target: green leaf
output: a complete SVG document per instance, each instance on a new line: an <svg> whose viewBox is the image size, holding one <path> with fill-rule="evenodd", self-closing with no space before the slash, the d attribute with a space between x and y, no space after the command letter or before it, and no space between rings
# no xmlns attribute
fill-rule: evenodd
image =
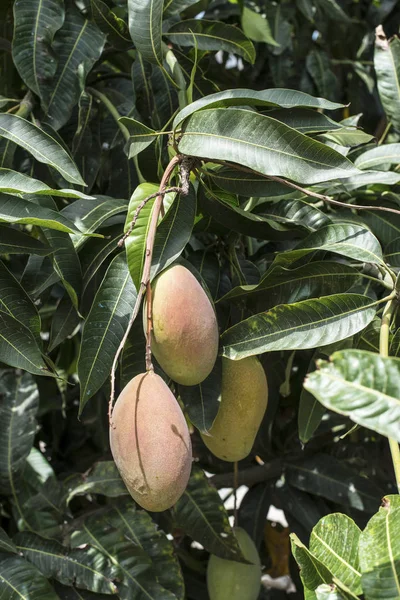
<svg viewBox="0 0 400 600"><path fill-rule="evenodd" d="M194 540L198 542L209 552L221 558L240 561L242 557L235 537L230 526L227 514L217 491L209 482L203 471L197 468L193 468L188 485L184 493L173 509L175 519L179 527Z"/></svg>
<svg viewBox="0 0 400 600"><path fill-rule="evenodd" d="M42 81L51 80L55 73L57 66L57 61L52 46L54 35L62 26L64 19L64 5L62 0L23 0L14 4L14 21L15 25L12 46L12 52L14 63L21 77L26 85L39 96L41 96Z"/></svg>
<svg viewBox="0 0 400 600"><path fill-rule="evenodd" d="M151 560L142 547L132 542L126 534L126 529L116 529L110 525L106 513L86 517L72 533L71 541L73 546L78 547L84 544L89 544L95 547L108 557L117 568L119 572L118 593L121 600L174 600L175 596L163 588L156 582L153 569L151 569Z"/></svg>
<svg viewBox="0 0 400 600"><path fill-rule="evenodd" d="M264 537L265 523L272 501L272 486L267 482L262 482L252 486L247 492L240 503L239 514L240 526L245 529L252 539L259 550Z"/></svg>
<svg viewBox="0 0 400 600"><path fill-rule="evenodd" d="M0 595L9 600L58 600L58 596L51 586L47 579L32 565L23 558L19 556L11 556L4 554L0 554Z"/></svg>
<svg viewBox="0 0 400 600"><path fill-rule="evenodd" d="M382 250L378 241L375 237L366 227L352 223L335 223L326 226L311 234L297 245L293 250L282 253L277 257L277 262L286 265L302 257L311 252L318 250L323 250L327 252L332 252L362 262L368 262L383 265L383 259Z"/></svg>
<svg viewBox="0 0 400 600"><path fill-rule="evenodd" d="M90 471L79 478L74 479L72 485L68 484L68 495L66 501L68 505L74 497L89 494L100 494L109 497L117 497L129 494L116 466L114 461L102 461L95 464Z"/></svg>
<svg viewBox="0 0 400 600"><path fill-rule="evenodd" d="M301 183L310 184L348 176L358 173L353 164L345 157L320 142L313 140L280 122L270 117L243 109L233 108L229 110L219 109L203 110L195 113L185 121L184 131L178 145L179 152L210 159L226 160L246 166L265 175L281 176Z"/></svg>
<svg viewBox="0 0 400 600"><path fill-rule="evenodd" d="M359 273L353 268L343 264L327 261L310 262L296 269L289 269L279 266L273 267L268 271L257 285L242 285L234 288L221 298L221 301L229 300L233 302L244 302L257 312L271 308L279 304L290 304L304 300L332 294L345 292L353 286L359 279Z"/></svg>
<svg viewBox="0 0 400 600"><path fill-rule="evenodd" d="M128 264L132 279L137 289L139 289L144 264L145 256L146 241L154 202L155 198L151 198L141 209L135 224L131 233L125 241L125 245ZM147 197L158 191L159 185L148 183L143 183L136 188L130 200L124 230L127 231L130 226L136 210ZM164 199L164 203L168 203L175 195L167 194Z"/></svg>
<svg viewBox="0 0 400 600"><path fill-rule="evenodd" d="M78 200L70 204L61 211L61 214L67 218L72 222L74 222L76 227L80 229L85 234L76 234L72 236L75 248L79 249L87 240L88 234L95 232L104 223L113 216L127 210L128 204L127 200L123 199L112 198L107 196L98 196L97 198L88 200Z"/></svg>
<svg viewBox="0 0 400 600"><path fill-rule="evenodd" d="M299 91L280 88L256 91L249 89L232 89L219 92L202 97L179 111L173 122L173 129L175 129L187 118L196 112L207 109L228 107L235 106L251 106L291 108L298 107L332 110L343 108L344 105L328 101L322 98L316 98L308 94Z"/></svg>
<svg viewBox="0 0 400 600"><path fill-rule="evenodd" d="M61 280L76 310L78 310L78 303L82 285L82 277L80 263L72 241L69 235L61 231L56 231L45 228L44 234L51 247L53 248L53 253L51 257L54 270Z"/></svg>
<svg viewBox="0 0 400 600"><path fill-rule="evenodd" d="M104 555L92 546L81 549L69 550L54 540L48 540L27 531L16 535L14 539L19 551L23 553L24 557L36 567L48 578L53 578L67 585L73 583L79 588L87 589L93 591L114 594L118 591L112 580L116 577L118 571Z"/></svg>
<svg viewBox="0 0 400 600"><path fill-rule="evenodd" d="M358 547L361 531L354 521L346 515L339 513L334 513L323 517L313 529L311 533L309 547L312 554L338 579L355 594L361 594L361 575L358 554Z"/></svg>
<svg viewBox="0 0 400 600"><path fill-rule="evenodd" d="M129 28L130 34L136 48L145 60L162 66L163 61L162 44L162 32L163 0L128 0Z"/></svg>
<svg viewBox="0 0 400 600"><path fill-rule="evenodd" d="M123 234L121 226L116 226L102 230L106 239L91 238L80 251L79 255L82 267L83 277L83 293L85 292L90 282L109 255L115 250L117 249L119 240L121 239Z"/></svg>
<svg viewBox="0 0 400 600"><path fill-rule="evenodd" d="M255 60L255 50L251 41L245 36L241 30L236 27L217 21L210 21L202 19L189 19L172 25L165 35L174 43L184 47L188 46L192 47L196 45L199 50L208 51L218 51L223 50L240 56L252 65Z"/></svg>
<svg viewBox="0 0 400 600"><path fill-rule="evenodd" d="M400 174L390 171L366 171L350 177L341 179L340 182L332 182L332 188L331 189L351 191L365 186L377 184L386 185L388 186L395 185L400 181Z"/></svg>
<svg viewBox="0 0 400 600"><path fill-rule="evenodd" d="M362 170L370 169L382 165L400 164L400 143L392 143L379 146L375 148L368 150L357 157L354 164L358 168Z"/></svg>
<svg viewBox="0 0 400 600"><path fill-rule="evenodd" d="M153 251L151 271L151 279L171 264L180 256L191 236L196 214L196 192L191 184L188 195L177 194L177 195L157 229Z"/></svg>
<svg viewBox="0 0 400 600"><path fill-rule="evenodd" d="M304 585L306 587L310 590L315 590L320 584L332 582L332 575L326 566L314 556L294 533L290 534L292 552L294 557L300 568L300 575Z"/></svg>
<svg viewBox="0 0 400 600"><path fill-rule="evenodd" d="M377 514L373 516L360 536L359 553L362 576L362 586L366 600L394 600L400 596L400 536L399 532L400 522L400 507L397 496L386 496Z"/></svg>
<svg viewBox="0 0 400 600"><path fill-rule="evenodd" d="M119 122L125 126L129 133L130 137L127 143L128 153L128 159L132 158L138 155L142 151L152 144L158 137L157 132L138 121L132 118L126 117L120 117Z"/></svg>
<svg viewBox="0 0 400 600"><path fill-rule="evenodd" d="M32 194L58 196L66 198L81 198L87 200L92 199L92 196L88 196L79 191L67 189L52 189L44 183L38 180L13 170L9 169L0 169L0 192L3 192L19 194Z"/></svg>
<svg viewBox="0 0 400 600"><path fill-rule="evenodd" d="M318 362L318 370L308 375L304 385L325 407L349 417L354 422L388 437L392 437L400 443L400 359L383 357L375 353L361 350L346 349L335 353L331 356L329 362L323 361Z"/></svg>
<svg viewBox="0 0 400 600"><path fill-rule="evenodd" d="M0 408L0 483L3 494L13 494L14 500L18 500L17 491L27 458L32 448L36 431L36 416L39 406L39 396L36 384L30 374L17 375L12 372L3 372L0 377L0 389L2 397Z"/></svg>
<svg viewBox="0 0 400 600"><path fill-rule="evenodd" d="M148 514L143 510L137 510L135 504L130 497L113 502L107 514L107 520L116 530L124 530L126 537L136 544L140 545L152 561L157 582L167 590L173 593L178 600L184 600L184 583L180 567L172 543L167 538L163 531L159 530Z"/></svg>
<svg viewBox="0 0 400 600"><path fill-rule="evenodd" d="M241 25L244 33L247 37L256 42L260 42L279 47L279 45L274 38L267 18L263 15L255 12L246 6L244 5L241 16Z"/></svg>
<svg viewBox="0 0 400 600"><path fill-rule="evenodd" d="M124 20L120 18L101 0L90 0L91 14L92 18L102 32L103 31L107 36L107 41L119 50L125 50L133 46L129 33L128 27Z"/></svg>
<svg viewBox="0 0 400 600"><path fill-rule="evenodd" d="M324 114L304 108L295 108L289 109L285 108L268 111L267 116L274 118L299 131L308 135L316 133L329 132L340 133L344 128ZM357 132L356 128L349 131ZM372 139L372 136L368 136Z"/></svg>
<svg viewBox="0 0 400 600"><path fill-rule="evenodd" d="M327 53L314 47L308 54L306 60L306 68L314 83L319 93L325 97L336 97L337 95L338 82L336 77L331 68L331 62Z"/></svg>
<svg viewBox="0 0 400 600"><path fill-rule="evenodd" d="M22 323L31 331L33 335L39 337L41 326L40 318L37 310L31 299L18 281L1 260L0 263L0 306L3 311Z"/></svg>
<svg viewBox="0 0 400 600"><path fill-rule="evenodd" d="M287 483L305 492L326 498L336 503L369 513L375 512L382 495L382 490L370 480L360 475L355 471L346 466L344 462L326 454L316 454L298 463L287 465L286 470L286 479Z"/></svg>
<svg viewBox="0 0 400 600"><path fill-rule="evenodd" d="M74 107L77 103L87 75L94 64L100 57L105 43L105 36L98 27L82 16L71 2L68 7L63 25L55 36L53 47L58 56L58 63L56 72L53 78L42 84L42 99L46 114L46 122L57 130L67 123ZM79 185L84 185L83 181L77 181Z"/></svg>
<svg viewBox="0 0 400 600"><path fill-rule="evenodd" d="M230 328L223 333L221 339L223 346L223 356L235 360L265 352L313 348L330 344L347 338L362 330L374 318L377 304L367 297L357 294L336 294L316 299L311 299L291 304L278 305L267 312L254 315Z"/></svg>
<svg viewBox="0 0 400 600"><path fill-rule="evenodd" d="M0 113L0 136L9 140L20 146L33 155L35 159L42 163L47 164L55 169L69 182L84 186L85 183L80 175L78 170L72 159L65 149L52 137L44 131L32 123L19 116L5 113Z"/></svg>
<svg viewBox="0 0 400 600"><path fill-rule="evenodd" d="M212 371L208 377L199 384L194 386L185 386L179 385L179 394L191 422L197 429L203 433L207 433L211 427L213 422L217 415L219 409L221 392L222 364L220 359L217 359Z"/></svg>
<svg viewBox="0 0 400 600"><path fill-rule="evenodd" d="M248 197L252 196L257 197L280 197L293 194L293 189L283 184L269 180L268 178L263 176L246 172L240 171L231 167L223 167L217 170L207 170L207 176L211 177L214 183L222 189L232 193Z"/></svg>
<svg viewBox="0 0 400 600"><path fill-rule="evenodd" d="M47 244L45 244L33 237L19 230L12 227L0 226L0 254L34 254L42 256L46 256L52 252L51 247Z"/></svg>
<svg viewBox="0 0 400 600"><path fill-rule="evenodd" d="M68 233L77 233L78 231L74 226L74 224L57 212L53 210L39 206L30 201L6 194L0 194L0 222L4 222L14 224L23 224L36 225Z"/></svg>
<svg viewBox="0 0 400 600"><path fill-rule="evenodd" d="M14 544L6 533L3 528L0 527L0 551L2 552L6 552L14 554L14 553L17 554L17 550Z"/></svg>
<svg viewBox="0 0 400 600"><path fill-rule="evenodd" d="M0 310L0 360L10 366L26 370L30 373L37 375L51 375L43 360L41 351L34 336L29 329L17 320L7 313Z"/></svg>
<svg viewBox="0 0 400 600"><path fill-rule="evenodd" d="M82 411L86 403L102 385L109 375L114 357L127 327L136 299L136 289L132 282L124 256L119 254L111 263L97 292L83 330L81 347L78 362L78 374L81 386L80 413Z"/></svg>
<svg viewBox="0 0 400 600"><path fill-rule="evenodd" d="M322 140L327 140L332 142L343 146L352 147L356 146L370 142L375 139L374 136L372 136L359 129L347 127L344 127L328 133L324 133L321 137Z"/></svg>
<svg viewBox="0 0 400 600"><path fill-rule="evenodd" d="M388 41L381 25L376 30L374 58L374 66L377 79L377 84L380 98L385 112L389 120L393 125L396 131L400 132L400 40L395 35Z"/></svg>
<svg viewBox="0 0 400 600"><path fill-rule="evenodd" d="M48 352L50 352L72 334L77 327L80 321L79 316L71 301L70 297L66 294L59 303L52 319Z"/></svg>

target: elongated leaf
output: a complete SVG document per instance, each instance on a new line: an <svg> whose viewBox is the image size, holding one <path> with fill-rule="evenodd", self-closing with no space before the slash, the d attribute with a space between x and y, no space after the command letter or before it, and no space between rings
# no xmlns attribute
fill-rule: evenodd
<svg viewBox="0 0 400 600"><path fill-rule="evenodd" d="M175 129L189 116L198 111L206 109L233 106L258 106L290 108L299 107L318 108L330 110L335 110L344 106L321 98L316 98L308 94L298 91L279 88L266 90L258 91L247 89L233 89L215 93L203 97L179 111L173 122L173 128Z"/></svg>
<svg viewBox="0 0 400 600"><path fill-rule="evenodd" d="M81 478L77 478L73 481L72 485L68 484L68 489L67 504L76 496L96 493L110 497L118 497L128 493L128 492L116 466L114 461L102 461L94 465L90 472Z"/></svg>
<svg viewBox="0 0 400 600"><path fill-rule="evenodd" d="M358 595L362 593L361 584L361 575L358 554L358 546L361 532L358 526L346 515L339 513L333 513L322 518L313 529L310 538L310 552L338 579L354 593Z"/></svg>
<svg viewBox="0 0 400 600"><path fill-rule="evenodd" d="M130 497L113 502L109 512L107 514L107 519L114 528L118 530L124 530L127 537L135 544L139 544L152 560L154 572L158 583L166 589L173 593L178 600L183 600L184 596L184 586L183 579L178 560L174 552L174 548L172 544L161 530L159 530L148 514L142 510L137 510L135 504Z"/></svg>
<svg viewBox="0 0 400 600"><path fill-rule="evenodd" d="M79 588L87 589L92 591L113 594L118 591L112 580L117 576L117 570L106 557L94 548L89 548L69 550L54 540L48 540L28 532L16 534L14 540L19 551L48 578L54 578L65 584L74 584Z"/></svg>
<svg viewBox="0 0 400 600"><path fill-rule="evenodd" d="M379 504L383 492L376 484L349 468L342 462L329 455L317 454L297 464L289 464L286 469L286 481L299 489L312 494L323 497L345 506L349 506L368 513L374 513Z"/></svg>
<svg viewBox="0 0 400 600"><path fill-rule="evenodd" d="M289 304L311 298L316 298L336 293L346 292L350 288L359 280L359 273L354 269L344 264L325 261L309 263L295 269L289 269L278 266L270 270L261 280L259 284L237 286L227 293L221 300L229 300L233 302L244 302L249 306L253 307L256 312L270 308L279 304Z"/></svg>
<svg viewBox="0 0 400 600"><path fill-rule="evenodd" d="M69 296L65 295L59 303L52 319L50 337L48 351L50 352L72 334L78 325L80 320L77 312L73 305Z"/></svg>
<svg viewBox="0 0 400 600"><path fill-rule="evenodd" d="M53 37L63 24L64 18L64 5L62 0L23 0L14 4L14 18L15 26L12 47L13 61L24 83L40 97L42 82L46 80L51 80L55 73L57 66L57 61L52 48Z"/></svg>
<svg viewBox="0 0 400 600"><path fill-rule="evenodd" d="M202 470L193 467L188 485L184 493L173 509L177 524L194 540L199 542L205 549L219 557L239 561L242 557L235 537L229 524L228 516L216 489L211 486Z"/></svg>
<svg viewBox="0 0 400 600"><path fill-rule="evenodd" d="M400 131L400 40L395 36L388 42L381 24L375 31L376 35L374 57L374 64L380 98L386 114L389 120L397 131Z"/></svg>
<svg viewBox="0 0 400 600"><path fill-rule="evenodd" d="M304 585L310 590L314 590L323 583L329 583L332 581L333 577L328 568L311 553L295 534L290 534L291 546L293 555L300 568L300 574Z"/></svg>
<svg viewBox="0 0 400 600"><path fill-rule="evenodd" d="M265 175L281 176L298 182L310 184L353 175L359 172L350 161L334 150L316 141L272 118L244 109L233 108L229 111L222 109L207 109L195 113L185 121L184 131L178 145L180 152L210 159L226 160L246 166Z"/></svg>
<svg viewBox="0 0 400 600"><path fill-rule="evenodd" d="M175 24L169 29L166 35L172 42L184 47L197 45L198 50L211 51L218 51L223 50L240 56L252 65L255 60L255 50L251 41L245 36L241 30L236 27L217 21L209 21L202 19L189 19Z"/></svg>
<svg viewBox="0 0 400 600"><path fill-rule="evenodd" d="M364 329L369 322L374 318L376 310L376 304L366 297L358 294L336 294L316 299L306 300L292 304L279 305L267 312L254 315L225 331L221 338L223 345L223 356L235 360L265 352L276 350L290 350L312 348L325 345L345 339Z"/></svg>
<svg viewBox="0 0 400 600"><path fill-rule="evenodd" d="M400 444L400 358L386 358L372 352L348 349L332 354L329 362L323 361L318 362L318 370L308 375L304 387L310 392L326 407L334 411L350 417L354 422L387 436L396 439Z"/></svg>
<svg viewBox="0 0 400 600"><path fill-rule="evenodd" d="M268 20L265 15L260 14L252 10L246 6L243 6L241 17L241 25L244 32L247 37L256 42L261 42L280 47L278 42L274 39Z"/></svg>
<svg viewBox="0 0 400 600"><path fill-rule="evenodd" d="M41 323L39 315L35 306L30 298L18 281L8 269L2 261L0 261L0 306L2 310L22 323L36 336L40 334Z"/></svg>
<svg viewBox="0 0 400 600"><path fill-rule="evenodd" d="M272 488L266 481L253 486L248 490L240 504L239 515L241 527L245 529L259 549L264 536L265 523L272 499Z"/></svg>
<svg viewBox="0 0 400 600"><path fill-rule="evenodd" d="M331 222L329 217L315 206L302 200L287 198L289 199L274 201L259 201L257 205L254 209L255 213L267 219L272 219L288 228L293 225L304 230L311 231L317 230Z"/></svg>
<svg viewBox="0 0 400 600"><path fill-rule="evenodd" d="M85 235L79 234L73 236L72 239L76 248L79 248L87 239L87 234L95 232L101 225L111 217L127 210L128 204L127 200L112 198L105 196L99 196L98 198L89 200L78 200L70 204L60 212L61 214L76 224L78 228L85 232Z"/></svg>
<svg viewBox="0 0 400 600"><path fill-rule="evenodd" d="M34 254L42 256L45 256L53 252L50 246L41 242L32 236L12 227L0 226L0 254Z"/></svg>
<svg viewBox="0 0 400 600"><path fill-rule="evenodd" d="M336 183L332 182L332 189L338 189L350 191L370 185L385 185L389 186L397 184L400 180L400 174L390 171L378 171L368 170L354 176L342 179Z"/></svg>
<svg viewBox="0 0 400 600"><path fill-rule="evenodd" d="M0 409L1 418L0 423L0 481L3 494L12 494L16 500L16 493L25 464L32 447L36 430L36 416L39 405L39 397L37 387L31 375L27 374L17 376L11 372L1 374L0 381L0 387L2 398Z"/></svg>
<svg viewBox="0 0 400 600"><path fill-rule="evenodd" d="M66 151L54 138L32 123L16 115L0 113L0 135L22 147L33 155L35 159L42 163L48 164L58 171L67 181L80 185L85 185L85 183L80 175L78 170L70 156Z"/></svg>
<svg viewBox="0 0 400 600"><path fill-rule="evenodd" d="M107 36L107 41L120 50L125 50L133 45L129 33L128 27L124 20L120 18L108 7L106 3L101 0L90 0L91 14L94 21L102 32L103 31Z"/></svg>
<svg viewBox="0 0 400 600"><path fill-rule="evenodd" d="M373 600L394 599L400 597L400 536L399 532L400 522L400 507L395 496L386 496L377 514L373 516L360 536L359 553L362 576L362 585L366 600Z"/></svg>
<svg viewBox="0 0 400 600"><path fill-rule="evenodd" d="M336 131L343 129L340 124L334 121L324 114L311 110L303 108L298 108L288 109L278 109L269 111L267 115L278 120L295 129L305 134L309 134ZM351 131L358 132L355 129ZM368 137L372 139L372 135Z"/></svg>
<svg viewBox="0 0 400 600"><path fill-rule="evenodd" d="M114 357L123 336L136 300L136 291L131 279L124 256L120 254L113 260L108 269L93 302L91 309L84 326L80 353L78 361L78 371L81 387L80 413L82 411L86 403L102 385L109 375Z"/></svg>
<svg viewBox="0 0 400 600"><path fill-rule="evenodd" d="M49 228L68 233L73 233L78 232L73 223L54 210L39 206L29 201L9 195L0 193L0 222L19 224L27 224L36 225Z"/></svg>
<svg viewBox="0 0 400 600"><path fill-rule="evenodd" d="M128 0L129 28L130 34L135 46L145 60L161 65L163 60L162 49L162 30L163 0Z"/></svg>
<svg viewBox="0 0 400 600"><path fill-rule="evenodd" d="M0 527L0 551L3 552L7 552L12 554L16 554L17 550L14 544L6 533L3 528Z"/></svg>
<svg viewBox="0 0 400 600"><path fill-rule="evenodd" d="M277 263L288 264L315 250L322 250L339 254L346 257L363 262L369 262L382 265L383 261L382 250L378 241L372 233L367 228L357 224L349 223L336 223L326 226L311 234L297 245L294 250L282 253L278 257Z"/></svg>
<svg viewBox="0 0 400 600"><path fill-rule="evenodd" d="M64 22L62 27L56 34L53 47L58 57L58 63L56 72L52 80L48 81L42 87L42 98L46 114L47 123L57 130L68 121L72 111L78 100L81 92L80 80L84 83L86 76L95 62L101 55L105 41L105 35L92 23L83 17L73 4L69 3ZM83 185L81 180L78 184Z"/></svg>
<svg viewBox="0 0 400 600"><path fill-rule="evenodd" d="M117 530L109 524L106 514L87 516L79 529L73 530L71 541L73 546L78 547L84 544L89 544L97 548L112 561L119 571L118 593L121 600L174 600L174 595L163 588L156 582L153 569L151 569L151 560L142 547L133 543L126 535L126 530Z"/></svg>
<svg viewBox="0 0 400 600"><path fill-rule="evenodd" d="M282 184L272 181L267 178L260 175L240 171L231 167L223 167L217 170L208 170L207 175L221 188L231 193L249 197L251 196L258 197L279 197L289 195L293 193L292 189Z"/></svg>
<svg viewBox="0 0 400 600"><path fill-rule="evenodd" d="M32 194L58 196L69 198L75 198L92 199L92 197L75 190L65 189L52 189L44 183L38 180L13 170L9 169L0 169L0 192L14 193L19 194Z"/></svg>
<svg viewBox="0 0 400 600"><path fill-rule="evenodd" d="M46 238L53 250L53 253L51 257L53 266L55 272L61 280L76 310L78 310L78 302L81 291L82 283L82 278L81 269L78 256L74 248L73 243L69 235L64 232L44 228L44 233Z"/></svg>
<svg viewBox="0 0 400 600"><path fill-rule="evenodd" d="M393 143L391 144L382 145L367 151L358 156L354 163L356 167L363 170L370 169L382 164L387 165L400 163L400 143Z"/></svg>
<svg viewBox="0 0 400 600"><path fill-rule="evenodd" d="M348 147L352 147L367 143L373 141L375 138L372 136L359 129L347 127L343 127L334 131L322 134L319 138L323 140L327 140L340 145Z"/></svg>
<svg viewBox="0 0 400 600"><path fill-rule="evenodd" d="M41 351L38 345L36 339L28 328L9 314L0 310L0 360L10 366L26 370L30 373L37 375L51 375L43 360Z"/></svg>
<svg viewBox="0 0 400 600"><path fill-rule="evenodd" d="M130 137L127 143L128 151L128 157L132 158L138 155L143 150L152 144L157 138L157 132L138 121L134 119L126 117L122 117L119 121L125 126L129 133Z"/></svg>
<svg viewBox="0 0 400 600"><path fill-rule="evenodd" d="M108 256L118 247L118 243L123 234L121 226L116 226L111 228L103 230L106 240L96 238L92 238L83 248L79 254L82 266L83 276L83 292L85 291L91 280Z"/></svg>
<svg viewBox="0 0 400 600"><path fill-rule="evenodd" d="M196 213L196 194L192 184L189 189L189 194L185 196L178 194L157 229L153 251L151 271L151 279L171 264L175 259L179 257L185 247L191 236Z"/></svg>
<svg viewBox="0 0 400 600"><path fill-rule="evenodd" d="M195 386L179 386L179 394L191 421L201 432L206 433L210 429L219 409L220 403L222 372L222 367L221 360L217 359L213 369L209 376L199 384Z"/></svg>
<svg viewBox="0 0 400 600"><path fill-rule="evenodd" d="M5 554L0 554L0 595L9 600L58 600L58 596L46 578L30 563L20 556L12 556Z"/></svg>
<svg viewBox="0 0 400 600"><path fill-rule="evenodd" d="M132 279L138 290L141 280L144 263L145 255L146 240L154 202L154 199L150 199L140 211L134 227L131 233L125 242L126 251L128 264ZM135 213L142 202L149 196L158 191L158 185L147 183L143 183L138 186L134 192L130 200L125 226L125 232L129 228ZM171 193L164 198L167 203L174 197Z"/></svg>

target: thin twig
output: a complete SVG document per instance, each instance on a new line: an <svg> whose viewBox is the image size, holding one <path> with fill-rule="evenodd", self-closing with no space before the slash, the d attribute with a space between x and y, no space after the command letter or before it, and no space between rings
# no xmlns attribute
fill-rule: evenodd
<svg viewBox="0 0 400 600"><path fill-rule="evenodd" d="M141 210L143 209L147 202L154 198L155 198L161 194L164 197L166 194L174 192L179 193L183 193L183 188L176 186L171 186L162 192L158 191L146 197L138 206L135 211L130 225L123 237L119 241L117 246L122 247L125 241L131 234L135 225Z"/></svg>
<svg viewBox="0 0 400 600"><path fill-rule="evenodd" d="M234 492L233 490L234 496L234 527L238 527L238 520L237 499L238 478L238 463L236 460L234 463Z"/></svg>
<svg viewBox="0 0 400 600"><path fill-rule="evenodd" d="M151 336L153 328L152 321L152 293L150 279L147 283L147 287L146 296L147 294L146 303L146 315L147 319L146 336L146 353L145 357L146 371L153 370L152 360L151 358L152 354L151 349Z"/></svg>

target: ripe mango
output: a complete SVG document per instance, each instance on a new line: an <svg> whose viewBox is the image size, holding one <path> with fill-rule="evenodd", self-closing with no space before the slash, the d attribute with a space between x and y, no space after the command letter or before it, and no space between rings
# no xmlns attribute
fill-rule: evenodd
<svg viewBox="0 0 400 600"><path fill-rule="evenodd" d="M203 381L210 373L217 357L219 338L217 321L214 309L204 290L191 272L181 265L174 265L163 272L155 279L152 289L152 315L153 321L152 344L152 352L165 373L178 383L189 386L195 385ZM146 332L147 323L145 304L143 315L144 328Z"/></svg>
<svg viewBox="0 0 400 600"><path fill-rule="evenodd" d="M214 455L221 459L232 462L241 460L247 456L251 450L266 409L268 400L268 388L266 376L263 368L257 357L252 356L238 361L233 361L226 358L222 358L222 373L221 400L219 410L208 435L202 433L202 438L205 444Z"/></svg>
<svg viewBox="0 0 400 600"><path fill-rule="evenodd" d="M246 531L241 528L237 527L234 531L244 558L252 564L246 564L219 558L215 555L211 555L208 563L207 572L207 584L210 600L257 600L259 594L261 583L261 568L259 556L255 545Z"/></svg>
<svg viewBox="0 0 400 600"><path fill-rule="evenodd" d="M125 386L118 398L113 411L110 432L110 442L113 458L130 494L137 503L147 510L156 512L166 510L175 504L185 490L190 474L192 461L191 442L187 423L178 403L169 388L160 376L151 371L136 376Z"/></svg>

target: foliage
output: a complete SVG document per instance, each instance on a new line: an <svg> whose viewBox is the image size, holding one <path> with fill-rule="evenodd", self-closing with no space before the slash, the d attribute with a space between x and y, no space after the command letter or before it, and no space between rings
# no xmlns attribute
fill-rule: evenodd
<svg viewBox="0 0 400 600"><path fill-rule="evenodd" d="M119 598L123 600L207 600L206 567L210 555L244 562L232 529L233 516L255 540L265 575L290 576L298 592L290 596L265 582L259 599L290 597L314 600L364 597L368 600L400 597L400 503L396 488L400 483L400 332L398 311L400 254L400 78L399 5L394 1L300 0L2 0L0 8L0 456L0 598L35 600ZM132 377L145 370L146 340L139 315L128 333L135 301L142 298L147 265L150 279L177 260L192 271L215 304L221 336L220 355L235 360L258 355L268 378L269 404L251 454L235 467L212 456L202 441L218 411L221 381L220 357L208 379L191 388L175 384L154 364L180 401L191 428L195 464L186 492L172 509L159 514L145 513L130 497L111 458L107 415L114 362L117 393ZM169 173L150 266L146 264L152 216L157 217L157 192L164 173ZM289 528L273 527L267 518L271 506L282 509ZM238 510L232 510L231 489L243 484L246 492Z"/></svg>

